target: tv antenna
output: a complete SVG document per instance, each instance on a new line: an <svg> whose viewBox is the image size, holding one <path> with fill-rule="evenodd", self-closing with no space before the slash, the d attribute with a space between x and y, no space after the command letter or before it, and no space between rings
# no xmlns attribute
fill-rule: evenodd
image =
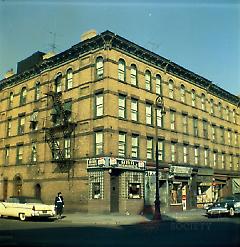
<svg viewBox="0 0 240 247"><path fill-rule="evenodd" d="M56 46L56 32L49 32L52 36L52 43L49 44L50 47L52 52L55 52Z"/></svg>

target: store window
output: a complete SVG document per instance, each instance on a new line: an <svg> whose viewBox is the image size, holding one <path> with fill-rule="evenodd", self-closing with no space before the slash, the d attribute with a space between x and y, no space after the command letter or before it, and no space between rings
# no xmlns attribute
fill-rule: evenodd
<svg viewBox="0 0 240 247"><path fill-rule="evenodd" d="M141 197L141 184L139 183L129 183L128 188L128 198L131 199L140 199Z"/></svg>
<svg viewBox="0 0 240 247"><path fill-rule="evenodd" d="M170 185L170 191L171 193L170 204L178 204L182 203L182 183L180 182L175 182L171 184Z"/></svg>
<svg viewBox="0 0 240 247"><path fill-rule="evenodd" d="M101 189L100 182L93 182L92 185L92 199L99 199L101 196Z"/></svg>

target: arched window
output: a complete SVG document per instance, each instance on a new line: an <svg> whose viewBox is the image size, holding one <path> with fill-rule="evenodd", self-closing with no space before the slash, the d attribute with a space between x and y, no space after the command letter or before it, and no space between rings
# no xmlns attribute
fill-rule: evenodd
<svg viewBox="0 0 240 247"><path fill-rule="evenodd" d="M230 119L230 115L229 106L227 106L226 109L226 120L229 121Z"/></svg>
<svg viewBox="0 0 240 247"><path fill-rule="evenodd" d="M169 96L172 100L174 97L174 83L172 79L170 79L169 82Z"/></svg>
<svg viewBox="0 0 240 247"><path fill-rule="evenodd" d="M236 116L236 111L237 110L233 109L233 123L237 123Z"/></svg>
<svg viewBox="0 0 240 247"><path fill-rule="evenodd" d="M221 102L219 102L218 107L219 114L220 118L223 118L223 111Z"/></svg>
<svg viewBox="0 0 240 247"><path fill-rule="evenodd" d="M18 175L16 175L13 180L14 188L14 196L21 196L22 194L22 180L20 176Z"/></svg>
<svg viewBox="0 0 240 247"><path fill-rule="evenodd" d="M161 89L162 85L161 80L161 76L157 74L156 77L156 94L159 94L159 96L162 92L162 87Z"/></svg>
<svg viewBox="0 0 240 247"><path fill-rule="evenodd" d="M26 87L23 87L20 94L20 105L22 105L26 104L26 101L27 91Z"/></svg>
<svg viewBox="0 0 240 247"><path fill-rule="evenodd" d="M194 89L193 88L191 93L192 101L192 106L195 107L196 105L196 93Z"/></svg>
<svg viewBox="0 0 240 247"><path fill-rule="evenodd" d="M98 58L97 56L96 63L96 78L97 80L103 78L104 70L103 61L103 57L99 56Z"/></svg>
<svg viewBox="0 0 240 247"><path fill-rule="evenodd" d="M213 99L210 99L210 113L213 114L214 114L214 103Z"/></svg>
<svg viewBox="0 0 240 247"><path fill-rule="evenodd" d="M71 68L67 70L66 86L66 90L71 89L73 85L73 71Z"/></svg>
<svg viewBox="0 0 240 247"><path fill-rule="evenodd" d="M122 59L120 59L118 63L118 79L121 81L125 81L126 79L126 65L124 60Z"/></svg>
<svg viewBox="0 0 240 247"><path fill-rule="evenodd" d="M131 84L136 86L137 84L137 68L135 64L132 64L131 67Z"/></svg>
<svg viewBox="0 0 240 247"><path fill-rule="evenodd" d="M181 100L184 104L186 100L185 87L182 83L180 90L181 98Z"/></svg>
<svg viewBox="0 0 240 247"><path fill-rule="evenodd" d="M145 86L146 90L151 91L151 87L152 89L151 84L151 72L148 70L146 70L145 75Z"/></svg>
<svg viewBox="0 0 240 247"><path fill-rule="evenodd" d="M10 92L9 97L9 108L12 108L13 104L14 93L12 92Z"/></svg>
<svg viewBox="0 0 240 247"><path fill-rule="evenodd" d="M206 98L204 93L202 93L201 98L201 106L202 110L204 110L205 112L206 108Z"/></svg>
<svg viewBox="0 0 240 247"><path fill-rule="evenodd" d="M57 92L57 93L62 91L62 87L61 83L62 81L62 74L60 73L58 73L56 77L54 82L55 84L55 92Z"/></svg>
<svg viewBox="0 0 240 247"><path fill-rule="evenodd" d="M40 82L36 82L35 89L35 100L39 100L40 96Z"/></svg>

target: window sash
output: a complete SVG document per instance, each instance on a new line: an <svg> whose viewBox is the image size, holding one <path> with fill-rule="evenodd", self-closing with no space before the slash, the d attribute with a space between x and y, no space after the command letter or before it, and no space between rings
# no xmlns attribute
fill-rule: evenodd
<svg viewBox="0 0 240 247"><path fill-rule="evenodd" d="M132 64L131 69L131 74L130 72L131 76L130 75L131 78L131 84L136 86L137 84L137 71L136 66L133 66Z"/></svg>
<svg viewBox="0 0 240 247"><path fill-rule="evenodd" d="M170 111L170 126L171 130L175 130L175 112L174 111Z"/></svg>
<svg viewBox="0 0 240 247"><path fill-rule="evenodd" d="M188 147L187 146L183 146L183 162L186 163L188 162Z"/></svg>
<svg viewBox="0 0 240 247"><path fill-rule="evenodd" d="M183 115L183 131L184 133L188 133L188 119L187 115Z"/></svg>
<svg viewBox="0 0 240 247"><path fill-rule="evenodd" d="M21 146L17 146L17 164L21 164L23 159L23 147Z"/></svg>
<svg viewBox="0 0 240 247"><path fill-rule="evenodd" d="M119 101L118 99L119 106L118 113L119 117L124 118L126 117L126 97L124 96L119 96Z"/></svg>
<svg viewBox="0 0 240 247"><path fill-rule="evenodd" d="M157 108L157 127L163 127L163 118L162 109L161 108Z"/></svg>
<svg viewBox="0 0 240 247"><path fill-rule="evenodd" d="M31 160L32 162L36 162L37 160L37 154L36 143L32 143L32 148L31 149L32 153Z"/></svg>
<svg viewBox="0 0 240 247"><path fill-rule="evenodd" d="M192 95L191 93L192 97L192 106L194 106L195 108L196 104L196 95L195 91L192 91Z"/></svg>
<svg viewBox="0 0 240 247"><path fill-rule="evenodd" d="M169 81L169 96L172 100L174 97L174 93L173 82Z"/></svg>
<svg viewBox="0 0 240 247"><path fill-rule="evenodd" d="M97 116L102 116L103 114L103 94L98 94L94 97L97 97L95 98L96 106L96 116L99 117Z"/></svg>
<svg viewBox="0 0 240 247"><path fill-rule="evenodd" d="M103 59L104 58L100 57L98 59L97 57L96 66L96 71L97 79L99 79L103 77L104 70L103 63Z"/></svg>
<svg viewBox="0 0 240 247"><path fill-rule="evenodd" d="M158 74L156 77L156 94L159 94L160 96L161 92L161 78Z"/></svg>
<svg viewBox="0 0 240 247"><path fill-rule="evenodd" d="M103 133L101 132L96 132L95 135L95 151L96 155L102 154L103 152Z"/></svg>
<svg viewBox="0 0 240 247"><path fill-rule="evenodd" d="M158 157L159 161L163 161L164 159L164 144L162 140L158 140Z"/></svg>
<svg viewBox="0 0 240 247"><path fill-rule="evenodd" d="M174 162L176 161L176 144L171 144L171 161Z"/></svg>
<svg viewBox="0 0 240 247"><path fill-rule="evenodd" d="M125 81L125 62L122 60L120 60L118 66L118 79L121 81Z"/></svg>
<svg viewBox="0 0 240 247"><path fill-rule="evenodd" d="M73 85L73 72L71 69L67 71L67 78L66 89L71 89Z"/></svg>
<svg viewBox="0 0 240 247"><path fill-rule="evenodd" d="M151 91L151 76L150 72L146 72L145 75L145 86L146 90Z"/></svg>
<svg viewBox="0 0 240 247"><path fill-rule="evenodd" d="M200 148L196 147L194 149L194 163L197 164L199 163L199 149Z"/></svg>
<svg viewBox="0 0 240 247"><path fill-rule="evenodd" d="M131 147L132 158L138 158L138 137L134 137L133 135L132 140L132 149Z"/></svg>
<svg viewBox="0 0 240 247"><path fill-rule="evenodd" d="M146 104L146 124L150 124L151 126L152 122L152 105L148 104Z"/></svg>
<svg viewBox="0 0 240 247"><path fill-rule="evenodd" d="M149 138L147 140L147 159L152 159L153 157L153 139Z"/></svg>
<svg viewBox="0 0 240 247"><path fill-rule="evenodd" d="M138 120L138 101L133 99L131 101L131 120L136 121Z"/></svg>
<svg viewBox="0 0 240 247"><path fill-rule="evenodd" d="M118 154L120 157L124 157L126 153L126 134L122 133L119 133L119 137L118 148Z"/></svg>

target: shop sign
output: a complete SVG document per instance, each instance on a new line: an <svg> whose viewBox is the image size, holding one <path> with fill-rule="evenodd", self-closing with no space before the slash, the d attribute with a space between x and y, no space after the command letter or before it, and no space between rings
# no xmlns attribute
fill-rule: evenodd
<svg viewBox="0 0 240 247"><path fill-rule="evenodd" d="M176 176L191 176L192 170L192 168L191 167L177 166L171 166L170 169L170 174L172 174Z"/></svg>
<svg viewBox="0 0 240 247"><path fill-rule="evenodd" d="M99 158L92 158L87 160L87 167L90 168L104 167L108 168L109 167L114 168L114 167L135 169L139 169L144 170L146 165L146 161L128 159L124 159L109 157L101 157Z"/></svg>

